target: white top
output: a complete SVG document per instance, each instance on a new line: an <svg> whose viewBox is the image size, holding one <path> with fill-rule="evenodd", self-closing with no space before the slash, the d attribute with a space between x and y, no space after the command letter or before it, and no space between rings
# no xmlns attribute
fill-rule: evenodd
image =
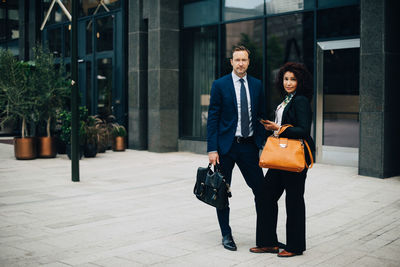
<svg viewBox="0 0 400 267"><path fill-rule="evenodd" d="M240 80L241 78L238 76L232 71L232 77L234 85L237 103L238 113L238 122L236 131L235 136L242 136L241 129L241 108L240 95L241 84ZM246 91L248 105L249 121L250 121L249 126L249 136L252 136L253 134L252 120L251 103L249 89L247 79L247 73L243 78Z"/></svg>
<svg viewBox="0 0 400 267"><path fill-rule="evenodd" d="M280 105L279 104L276 110L275 123L279 125L280 126L281 126L283 113L284 109L283 104L282 102Z"/></svg>
<svg viewBox="0 0 400 267"><path fill-rule="evenodd" d="M280 104L278 106L275 112L275 123L279 126L281 126L282 122L282 120L283 112L288 103L290 102L295 94L295 92L286 97L284 101ZM279 131L279 129L275 131L274 130L274 135L277 136Z"/></svg>

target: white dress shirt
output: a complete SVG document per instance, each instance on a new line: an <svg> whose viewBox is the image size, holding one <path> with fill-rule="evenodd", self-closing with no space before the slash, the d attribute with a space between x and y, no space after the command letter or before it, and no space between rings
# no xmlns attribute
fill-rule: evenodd
<svg viewBox="0 0 400 267"><path fill-rule="evenodd" d="M235 136L242 136L241 129L241 105L240 98L241 92L240 94L241 88L241 84L240 80L241 78L238 76L232 71L232 77L234 85L237 103L238 115L238 122L236 131ZM249 136L253 136L252 117L251 106L251 102L248 84L247 79L247 73L243 78L246 91L248 105L249 119L250 123L249 124Z"/></svg>

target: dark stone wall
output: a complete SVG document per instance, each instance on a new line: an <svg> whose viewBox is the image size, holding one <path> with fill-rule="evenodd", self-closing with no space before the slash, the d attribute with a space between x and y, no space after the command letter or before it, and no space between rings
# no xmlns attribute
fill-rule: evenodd
<svg viewBox="0 0 400 267"><path fill-rule="evenodd" d="M359 174L382 178L388 177L400 174L400 164L397 163L400 158L396 152L400 149L398 138L399 132L399 109L394 108L400 96L399 90L395 88L396 70L396 63L399 58L399 49L398 30L399 16L395 14L400 2L393 0L383 1L364 0L360 1L361 12L361 22L360 37L361 41L360 54L360 139L359 162Z"/></svg>
<svg viewBox="0 0 400 267"><path fill-rule="evenodd" d="M129 68L128 72L129 86L129 142L131 148L140 149L148 149L149 151L160 152L177 151L179 120L178 119L179 71L179 0L138 0L129 2Z"/></svg>
<svg viewBox="0 0 400 267"><path fill-rule="evenodd" d="M148 125L147 102L148 95L147 76L147 59L148 52L147 48L148 40L148 23L143 17L143 0L138 0L136 1L129 1L128 14L128 87L128 114L129 119L128 123L129 133L129 147L135 149L147 149L148 145L147 139L148 131Z"/></svg>

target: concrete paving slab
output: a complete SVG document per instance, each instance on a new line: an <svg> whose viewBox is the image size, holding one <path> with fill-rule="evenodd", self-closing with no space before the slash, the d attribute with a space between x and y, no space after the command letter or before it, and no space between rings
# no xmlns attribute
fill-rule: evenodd
<svg viewBox="0 0 400 267"><path fill-rule="evenodd" d="M197 200L192 193L197 167L207 165L207 156L188 153L154 153L130 150L122 153L109 151L90 159L83 158L80 162L81 181L77 183L71 182L70 162L65 155L59 155L54 159L38 159L27 161L14 160L12 145L0 144L0 266L209 266L400 266L400 177L381 179L359 176L356 168L317 164L309 173L306 183L307 233L307 251L301 256L288 259L281 259L272 254L252 254L247 250L255 244L255 211L252 193L236 167L233 173L231 208L231 224L238 251L234 252L223 250L215 210ZM285 242L285 217L284 195L279 204L278 234L280 241Z"/></svg>

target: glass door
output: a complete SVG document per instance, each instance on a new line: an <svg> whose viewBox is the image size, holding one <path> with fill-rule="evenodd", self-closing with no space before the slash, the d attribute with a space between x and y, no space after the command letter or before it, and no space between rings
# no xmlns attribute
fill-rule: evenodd
<svg viewBox="0 0 400 267"><path fill-rule="evenodd" d="M79 21L79 73L80 75L79 80L82 99L82 104L86 104L90 114L98 114L105 117L109 115L114 115L119 123L124 124L126 117L124 100L123 72L121 71L123 64L122 60L123 56L122 41L122 16L121 12L113 12L89 17L89 18Z"/></svg>
<svg viewBox="0 0 400 267"><path fill-rule="evenodd" d="M86 105L90 114L94 115L98 114L106 116L111 114L115 116L117 122L125 125L127 120L127 105L125 88L124 69L124 38L123 11L121 7L121 1L117 0L103 1L86 1L81 1L83 15L88 15L83 17L78 18L78 78L80 93L80 105ZM71 48L70 44L71 38L71 24L66 20L62 20L61 13L51 13L56 15L52 22L43 29L43 43L47 42L50 50L54 54L57 65L62 62L66 64L67 70L70 70L71 54Z"/></svg>
<svg viewBox="0 0 400 267"><path fill-rule="evenodd" d="M356 166L358 165L359 129L359 39L352 39L350 40L344 40L324 42L318 42L317 55L317 112L316 129L317 161L323 163Z"/></svg>

